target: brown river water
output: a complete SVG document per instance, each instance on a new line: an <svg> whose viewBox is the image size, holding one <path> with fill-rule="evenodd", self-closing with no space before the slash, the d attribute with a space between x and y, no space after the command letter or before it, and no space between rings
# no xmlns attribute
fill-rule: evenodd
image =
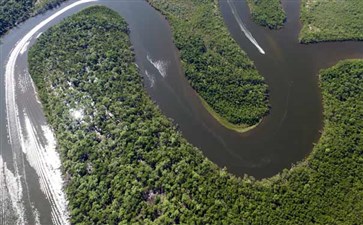
<svg viewBox="0 0 363 225"><path fill-rule="evenodd" d="M29 47L35 42L37 34L44 31L60 21L87 6L97 4L105 5L118 12L126 19L131 31L131 40L135 50L137 64L144 79L145 89L166 116L172 119L187 140L202 150L204 155L221 167L226 167L229 172L238 176L246 174L259 178L264 178L272 176L302 160L308 155L319 138L322 130L322 105L318 79L319 70L333 65L343 59L363 57L363 42L337 42L303 45L298 43L298 36L301 26L299 19L300 0L282 0L288 19L284 28L278 31L270 30L255 24L251 19L245 0L220 0L220 8L225 23L233 38L255 63L256 67L265 79L269 89L271 112L256 128L246 133L237 133L222 126L206 111L195 92L190 86L183 73L178 53L173 42L169 25L163 16L143 0L123 1L107 0L79 5L64 13L48 24L32 37ZM12 173L19 177L23 195L21 200L25 213L27 224L34 224L37 220L42 224L52 224L56 221L52 215L53 203L41 190L36 170L32 167L33 163L23 154L15 137L11 146L9 141L4 88L0 88L0 138L1 158ZM20 82L16 87L16 99L18 110L26 110L29 118L34 124L36 130L46 123L40 104L37 102L30 82L21 83L27 76L27 56L26 52L16 60L15 78ZM11 51L19 40L31 29L49 16L74 2L73 0L64 4L59 8L28 20L2 37L0 47L0 68L1 82L4 83L5 66ZM1 197L0 224L15 224L11 212L5 213L9 201ZM241 29L241 23L248 30L265 54L261 53ZM7 189L0 184L1 191L5 193ZM25 119L20 115L20 120L23 124Z"/></svg>

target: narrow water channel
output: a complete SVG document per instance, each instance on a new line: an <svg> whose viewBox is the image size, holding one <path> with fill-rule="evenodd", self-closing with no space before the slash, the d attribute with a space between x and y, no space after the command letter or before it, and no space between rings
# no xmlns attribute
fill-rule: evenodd
<svg viewBox="0 0 363 225"><path fill-rule="evenodd" d="M144 80L146 90L165 115L172 119L187 140L202 150L204 155L221 167L226 167L228 171L238 176L246 174L260 178L269 177L303 159L312 150L313 144L318 141L322 127L322 106L317 74L320 69L333 65L339 60L349 58L363 58L363 42L346 42L305 45L298 44L297 37L300 29L299 18L299 1L283 0L283 4L288 16L288 21L285 27L278 31L272 31L257 25L251 21L245 0L231 0L229 5L225 0L220 0L220 7L225 23L234 39L255 63L258 69L265 78L270 92L271 112L258 127L246 133L240 134L224 128L204 109L196 93L190 86L183 73L180 63L178 52L173 43L170 28L163 16L143 0L124 1L107 0L94 3L87 3L73 8L43 27L30 41L29 48L35 41L37 35L69 16L89 5L102 4L118 12L126 19L131 31L131 40L135 50L136 60ZM32 166L32 162L28 162L29 158L20 151L15 153L10 145L6 124L7 118L5 111L5 93L3 88L0 88L0 138L1 158L12 173L20 176L23 196L21 203L24 207L26 219L32 225L38 220L42 224L52 224L51 207L52 203L41 190L36 170ZM40 129L46 122L39 103L35 97L27 71L27 51L16 60L16 87L18 109L28 111L27 115L34 125L35 129ZM4 73L9 54L19 40L32 28L57 11L77 1L71 0L60 8L30 19L4 36L0 45L0 65L1 82L4 83ZM241 21L265 53L261 53L241 29ZM235 8L235 14L232 13L231 3ZM22 164L16 163L21 159Z"/></svg>
<svg viewBox="0 0 363 225"><path fill-rule="evenodd" d="M220 7L225 23L234 39L255 63L258 69L265 78L269 88L270 94L271 112L258 127L244 134L237 133L222 126L203 108L198 97L185 78L180 66L178 53L173 45L169 26L160 14L156 12L143 0L126 3L113 7L120 11L130 25L132 42L135 47L137 62L144 77L146 89L152 98L159 106L165 115L173 119L183 134L191 143L200 148L207 157L221 167L226 167L228 171L238 176L246 174L261 178L272 176L284 169L302 160L311 152L314 143L318 141L322 127L322 106L317 74L319 70L335 64L340 59L363 57L363 42L346 42L303 45L298 43L298 34L300 29L299 16L300 1L283 1L283 5L287 13L288 21L285 27L277 32L258 26L251 20L248 8L245 0L220 1ZM261 53L241 29L240 23L241 20L265 54ZM235 8L236 12L234 16L231 5Z"/></svg>

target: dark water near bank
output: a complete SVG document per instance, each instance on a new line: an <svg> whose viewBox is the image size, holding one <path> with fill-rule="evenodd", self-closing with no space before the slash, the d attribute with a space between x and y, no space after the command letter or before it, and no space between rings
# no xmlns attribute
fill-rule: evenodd
<svg viewBox="0 0 363 225"><path fill-rule="evenodd" d="M331 66L341 59L363 57L363 42L341 42L304 45L298 43L298 36L301 26L299 20L299 11L300 1L282 0L288 20L284 28L278 31L272 31L257 25L250 20L249 10L245 1L232 1L246 26L266 53L266 55L261 55L242 33L235 19L227 2L223 0L219 3L226 24L233 37L253 61L265 79L269 87L271 108L271 114L264 119L262 124L252 131L239 138L234 134L220 130L223 135L229 137L230 148L242 158L246 159L249 163L245 164L241 161L230 157L224 162L231 172L237 174L246 173L260 178L272 176L285 168L289 168L292 164L302 160L311 152L314 143L318 141L322 127L322 109L321 96L318 83L318 70Z"/></svg>
<svg viewBox="0 0 363 225"><path fill-rule="evenodd" d="M191 143L200 148L207 157L221 167L226 167L228 171L239 176L244 174L248 174L260 178L272 176L285 168L290 168L292 164L302 160L311 152L314 143L318 141L322 127L322 106L317 74L320 69L334 65L339 59L363 57L363 43L354 42L330 43L307 45L298 44L298 33L300 29L299 18L299 1L283 1L284 7L287 12L288 21L284 29L277 31L271 31L255 24L250 20L248 8L244 0L238 1L232 1L246 26L267 54L261 55L253 44L244 36L231 12L229 5L224 0L219 3L226 24L233 37L241 47L255 63L258 69L265 78L270 92L271 114L265 118L259 126L250 132L241 134L228 130L216 122L203 107L194 91L190 88L181 70L178 55L171 41L170 31L166 21L143 1L135 1L131 4L125 3L129 8L120 5L121 14L125 17L131 28L131 38L135 48L138 63L143 74L147 71L155 80L155 84L150 88L152 82L145 76L145 83L147 91L166 115L174 120L183 134ZM167 75L164 79L147 59L147 54L154 60L168 61Z"/></svg>
<svg viewBox="0 0 363 225"><path fill-rule="evenodd" d="M235 40L254 62L268 84L270 93L271 112L258 127L247 133L241 134L229 130L220 125L203 107L198 97L185 78L179 60L179 55L173 43L169 25L163 16L142 0L124 1L107 1L80 5L66 12L43 28L41 32L88 5L100 4L105 5L120 13L128 22L131 32L131 40L135 50L137 63L144 78L146 90L165 115L173 119L185 138L203 151L204 155L221 167L226 167L229 172L239 176L247 174L260 178L272 176L285 168L290 168L292 164L304 159L312 149L313 143L318 141L322 127L322 106L317 74L320 69L334 65L339 59L363 57L363 43L353 42L327 43L308 45L298 44L297 39L300 28L299 19L299 1L282 1L288 16L287 25L280 31L271 31L255 24L250 20L248 8L244 0L232 1L246 26L267 54L262 55L250 41L244 36L231 12L231 9L225 0L220 0L220 8L227 27ZM35 172L26 161L24 166L27 176L26 182L29 189L24 189L25 203L29 222L35 221L31 217L31 204L39 212L41 224L52 224L50 216L50 204L40 189ZM0 66L1 82L3 82L4 67L11 49L31 28L55 12L51 11L27 21L4 36L0 48ZM0 88L0 144L2 156L11 169L12 153L7 138L4 89ZM23 105L33 112L30 116L44 124L44 117L36 102L27 100ZM22 73L27 66L26 54L17 61L17 72ZM71 1L61 6L68 5L76 1ZM34 36L31 45L36 40Z"/></svg>

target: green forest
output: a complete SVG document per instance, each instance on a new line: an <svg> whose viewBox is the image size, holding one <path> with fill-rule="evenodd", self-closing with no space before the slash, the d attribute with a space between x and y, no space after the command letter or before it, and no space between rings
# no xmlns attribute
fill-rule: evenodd
<svg viewBox="0 0 363 225"><path fill-rule="evenodd" d="M281 28L286 20L286 16L281 4L280 0L247 0L251 13L251 15L254 21L263 26L269 27L271 29L276 29Z"/></svg>
<svg viewBox="0 0 363 225"><path fill-rule="evenodd" d="M0 36L2 35L15 26L21 22L25 21L27 19L31 16L41 13L45 12L47 10L55 7L65 0L0 0Z"/></svg>
<svg viewBox="0 0 363 225"><path fill-rule="evenodd" d="M86 9L68 18L43 34L29 51L29 68L49 122L55 132L61 157L72 224L262 224L360 224L363 219L363 120L363 60L344 61L331 68L321 71L320 78L323 99L325 128L321 138L308 158L290 170L286 170L271 178L257 181L251 177L237 178L209 161L201 152L186 141L169 120L164 116L144 91L128 35L128 26L118 14L104 7L97 6Z"/></svg>
<svg viewBox="0 0 363 225"><path fill-rule="evenodd" d="M303 24L299 39L301 43L306 43L324 41L357 40L363 40L363 1L361 0L328 1L324 0L301 0L301 20Z"/></svg>
<svg viewBox="0 0 363 225"><path fill-rule="evenodd" d="M267 86L264 81L262 76L257 71L253 63L239 47L237 43L231 38L220 14L218 1L204 0L148 0L148 2L166 16L171 26L175 44L179 50L185 74L191 85L210 107L215 113L211 113L215 116L218 115L233 125L250 126L257 124L268 112L269 108L267 96Z"/></svg>

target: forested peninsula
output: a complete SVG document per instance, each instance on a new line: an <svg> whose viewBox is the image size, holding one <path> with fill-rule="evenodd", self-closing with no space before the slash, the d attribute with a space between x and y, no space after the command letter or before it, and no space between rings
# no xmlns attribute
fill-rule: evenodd
<svg viewBox="0 0 363 225"><path fill-rule="evenodd" d="M60 3L66 0L0 0L0 36L2 35L15 26L20 23L24 21L30 17L40 13L42 13L49 9L53 8L59 5Z"/></svg>
<svg viewBox="0 0 363 225"><path fill-rule="evenodd" d="M196 0L184 1L186 0L148 0L148 2L166 16L171 26L175 44L179 51L185 74L191 85L197 92L208 106L207 109L225 126L237 131L256 124L269 112L269 108L267 94L267 87L262 76L258 72L253 63L230 36L221 16L219 9L218 1Z"/></svg>
<svg viewBox="0 0 363 225"><path fill-rule="evenodd" d="M325 41L359 40L363 40L363 0L330 1L316 0L301 0L301 20L303 24L299 39L303 43L307 43Z"/></svg>
<svg viewBox="0 0 363 225"><path fill-rule="evenodd" d="M324 105L325 127L321 139L307 159L290 170L285 170L280 174L268 179L257 181L250 177L238 178L219 168L202 155L201 151L189 144L149 98L143 88L129 40L127 24L118 14L104 7L96 6L84 10L56 25L41 36L29 51L29 68L49 122L55 132L62 162L72 224L269 224L359 224L363 219L363 184L362 180L363 146L363 92L361 82L363 78L363 60L344 61L333 67L322 71L320 77Z"/></svg>
<svg viewBox="0 0 363 225"><path fill-rule="evenodd" d="M281 4L281 0L247 0L251 13L252 19L259 24L263 26L265 26L271 29L277 29L283 27L284 23L286 20L286 16Z"/></svg>

